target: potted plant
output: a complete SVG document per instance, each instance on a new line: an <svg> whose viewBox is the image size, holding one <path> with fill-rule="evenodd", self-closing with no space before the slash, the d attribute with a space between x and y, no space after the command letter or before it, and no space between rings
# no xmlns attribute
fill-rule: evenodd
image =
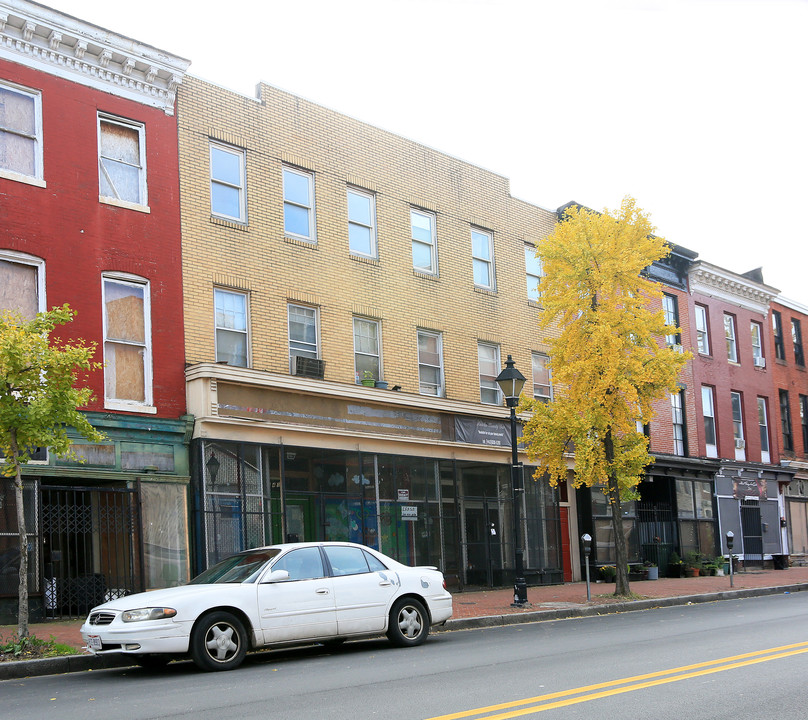
<svg viewBox="0 0 808 720"><path fill-rule="evenodd" d="M616 567L613 565L607 565L605 566L601 566L599 569L601 579L605 582L614 582L616 575Z"/></svg>
<svg viewBox="0 0 808 720"><path fill-rule="evenodd" d="M685 557L685 569L686 577L697 577L700 575L703 564L702 554L697 551L689 551Z"/></svg>
<svg viewBox="0 0 808 720"><path fill-rule="evenodd" d="M375 383L375 387L381 389L387 389L388 387L388 382L383 380L376 380Z"/></svg>
<svg viewBox="0 0 808 720"><path fill-rule="evenodd" d="M658 566L654 562L646 560L643 564L645 568L646 578L648 580L658 580Z"/></svg>
<svg viewBox="0 0 808 720"><path fill-rule="evenodd" d="M361 383L363 386L370 387L374 387L376 381L373 372L369 370L363 371Z"/></svg>
<svg viewBox="0 0 808 720"><path fill-rule="evenodd" d="M672 552L669 557L668 572L668 577L674 577L679 578L684 577L684 563L676 552Z"/></svg>

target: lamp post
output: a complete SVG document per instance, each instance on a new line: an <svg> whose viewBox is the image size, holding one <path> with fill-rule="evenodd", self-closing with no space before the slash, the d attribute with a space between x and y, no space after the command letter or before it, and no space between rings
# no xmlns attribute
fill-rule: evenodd
<svg viewBox="0 0 808 720"><path fill-rule="evenodd" d="M589 561L591 549L591 537L588 533L584 533L581 537L585 559L586 589L587 587L587 601L591 603L590 569L589 566Z"/></svg>
<svg viewBox="0 0 808 720"><path fill-rule="evenodd" d="M734 541L734 534L731 530L726 533L726 539L728 551L730 570L730 580L731 588L734 587L734 566L732 552Z"/></svg>
<svg viewBox="0 0 808 720"><path fill-rule="evenodd" d="M524 553L521 541L521 505L523 488L521 482L521 475L518 460L516 407L519 402L519 398L526 379L515 367L511 355L508 355L504 368L496 378L496 382L505 397L506 405L510 410L511 450L512 452L511 475L514 534L515 571L514 596L513 607L524 607L528 602L526 581L524 575L523 557Z"/></svg>

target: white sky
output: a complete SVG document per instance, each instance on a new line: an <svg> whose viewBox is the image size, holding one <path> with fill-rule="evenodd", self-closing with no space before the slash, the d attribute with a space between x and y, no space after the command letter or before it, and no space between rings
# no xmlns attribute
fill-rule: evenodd
<svg viewBox="0 0 808 720"><path fill-rule="evenodd" d="M139 0L135 4L93 0L45 0L46 5L192 60L190 73L251 96L260 80L509 177L514 196L552 210L572 199L596 209L618 207L624 194L633 195L665 238L699 253L700 258L740 273L762 266L765 281L793 299L808 305L808 231L803 219L808 195L808 0L296 0L236 0L192 3L187 0Z"/></svg>

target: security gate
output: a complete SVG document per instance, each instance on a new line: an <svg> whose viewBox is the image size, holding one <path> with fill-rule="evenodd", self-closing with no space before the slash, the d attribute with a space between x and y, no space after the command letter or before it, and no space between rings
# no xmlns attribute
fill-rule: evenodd
<svg viewBox="0 0 808 720"><path fill-rule="evenodd" d="M744 567L755 566L763 567L764 562L761 513L759 500L745 500L741 505L741 524L743 536L743 543Z"/></svg>
<svg viewBox="0 0 808 720"><path fill-rule="evenodd" d="M44 608L45 616L49 618L81 617L97 604L139 591L142 583L140 540L140 524L137 490L125 488L102 488L41 486L40 503Z"/></svg>

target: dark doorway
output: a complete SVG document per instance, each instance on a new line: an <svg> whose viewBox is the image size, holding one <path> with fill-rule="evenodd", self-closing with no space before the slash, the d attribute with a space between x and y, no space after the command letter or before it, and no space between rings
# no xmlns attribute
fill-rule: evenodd
<svg viewBox="0 0 808 720"><path fill-rule="evenodd" d="M758 500L746 500L741 505L741 522L743 538L744 567L755 566L763 567L763 544L761 514Z"/></svg>

